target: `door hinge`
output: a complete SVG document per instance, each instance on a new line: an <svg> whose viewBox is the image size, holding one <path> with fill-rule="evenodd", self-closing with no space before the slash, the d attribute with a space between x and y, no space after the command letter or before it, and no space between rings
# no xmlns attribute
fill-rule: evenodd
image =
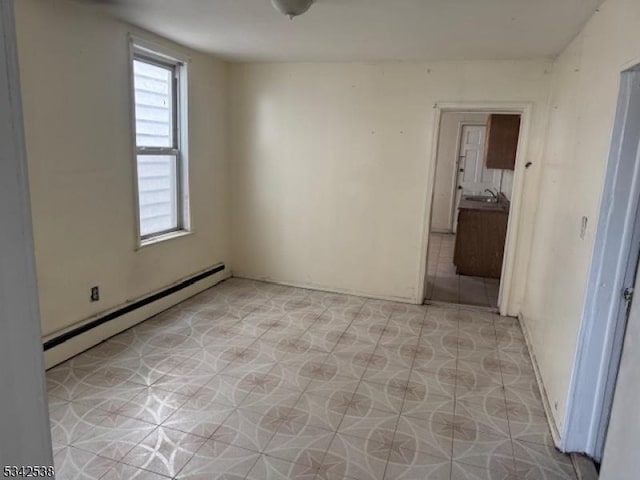
<svg viewBox="0 0 640 480"><path fill-rule="evenodd" d="M629 303L632 301L633 296L634 292L634 288L632 287L628 287L623 290L623 297L626 302Z"/></svg>

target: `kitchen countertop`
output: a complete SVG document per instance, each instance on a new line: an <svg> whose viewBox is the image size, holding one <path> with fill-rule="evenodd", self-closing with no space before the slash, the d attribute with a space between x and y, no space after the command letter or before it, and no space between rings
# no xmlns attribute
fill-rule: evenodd
<svg viewBox="0 0 640 480"><path fill-rule="evenodd" d="M460 210L471 210L492 211L504 213L508 213L509 209L509 201L502 198L496 203L491 203L476 201L469 200L464 196L460 201L458 208Z"/></svg>

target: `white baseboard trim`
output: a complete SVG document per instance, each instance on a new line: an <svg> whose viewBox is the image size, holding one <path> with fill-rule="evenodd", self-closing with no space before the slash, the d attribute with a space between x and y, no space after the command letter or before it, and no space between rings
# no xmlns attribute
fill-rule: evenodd
<svg viewBox="0 0 640 480"><path fill-rule="evenodd" d="M45 368L48 369L65 361L121 332L130 328L217 284L231 276L230 271L226 269L207 278L201 280L181 290L119 317L81 334L57 346L45 351ZM125 306L127 304L119 306L75 324L66 330L71 330ZM63 332L57 332L42 339L43 343L56 336ZM149 294L126 303L130 304L158 292L150 292ZM181 279L178 283L187 279Z"/></svg>
<svg viewBox="0 0 640 480"><path fill-rule="evenodd" d="M416 304L420 304L423 302L416 302L415 298L411 297L403 297L379 295L357 291L356 290L335 288L308 282L292 282L276 280L269 277L260 277L244 274L231 273L233 277L236 278L251 280L298 288L348 295L402 303Z"/></svg>
<svg viewBox="0 0 640 480"><path fill-rule="evenodd" d="M551 404L548 397L534 352L530 334L527 327L526 322L520 313L518 316L518 320L523 333L529 354L534 370L535 375L541 397L542 398L543 406L550 429L554 444L559 451L560 449L561 441L561 437L552 412Z"/></svg>

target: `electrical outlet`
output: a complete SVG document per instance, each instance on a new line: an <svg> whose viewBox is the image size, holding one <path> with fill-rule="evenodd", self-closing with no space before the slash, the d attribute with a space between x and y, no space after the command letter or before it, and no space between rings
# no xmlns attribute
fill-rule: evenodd
<svg viewBox="0 0 640 480"><path fill-rule="evenodd" d="M90 298L92 302L94 302L99 301L100 297L99 291L99 287L97 286L95 286L91 288L91 293Z"/></svg>

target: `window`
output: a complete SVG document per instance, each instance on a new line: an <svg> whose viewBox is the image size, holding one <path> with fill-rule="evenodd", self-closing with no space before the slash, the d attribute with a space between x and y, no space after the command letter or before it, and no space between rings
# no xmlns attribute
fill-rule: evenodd
<svg viewBox="0 0 640 480"><path fill-rule="evenodd" d="M185 148L186 136L183 119L185 118L185 64L162 54L133 44L133 75L138 213L139 234L141 243L172 233L188 231L188 213L187 176Z"/></svg>

